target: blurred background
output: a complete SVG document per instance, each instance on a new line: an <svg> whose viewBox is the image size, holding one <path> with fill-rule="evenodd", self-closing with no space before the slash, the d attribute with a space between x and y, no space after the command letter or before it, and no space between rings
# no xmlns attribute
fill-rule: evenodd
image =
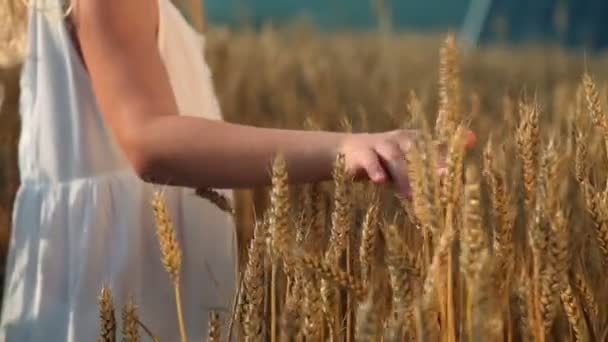
<svg viewBox="0 0 608 342"><path fill-rule="evenodd" d="M206 0L206 7L209 19L212 24L237 26L248 25L258 28L270 22L277 24L288 24L296 20L306 21L325 30L369 30L387 24L396 30L442 32L446 30L458 31L473 43L478 42L488 43L493 42L511 43L538 42L553 43L575 48L585 48L596 50L604 48L608 42L607 32L608 24L603 18L608 11L608 2L600 0L455 0L448 1L434 0L283 0Z"/></svg>
<svg viewBox="0 0 608 342"><path fill-rule="evenodd" d="M482 142L491 134L501 141L512 142L517 120L517 102L520 97L533 95L542 107L542 120L549 133L563 137L566 146L572 148L570 132L573 114L581 104L577 91L582 74L586 69L596 75L603 95L607 89L603 82L608 74L604 50L608 43L608 0L260 0L205 0L203 7L195 0L173 0L193 22L205 16L206 48L204 54L213 72L216 89L226 120L260 126L365 131L387 130L409 125L413 93L418 100L422 111L431 123L437 114L440 47L448 32L453 32L458 41L462 110L469 117ZM10 0L0 5L0 109L0 258L4 260L10 234L10 215L19 177L16 167L16 148L19 136L18 81L26 38L23 0ZM236 204L241 247L250 239L254 210L259 218L267 202L264 189L245 189L238 191Z"/></svg>

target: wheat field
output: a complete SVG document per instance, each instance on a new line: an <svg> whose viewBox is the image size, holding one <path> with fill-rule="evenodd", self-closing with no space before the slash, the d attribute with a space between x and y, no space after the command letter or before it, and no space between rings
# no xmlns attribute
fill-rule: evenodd
<svg viewBox="0 0 608 342"><path fill-rule="evenodd" d="M486 47L471 51L460 50L452 36L378 32L321 34L308 27L265 27L260 32L209 28L205 53L211 68L226 120L259 126L354 131L378 131L402 127L419 129L423 133L406 158L414 196L405 199L391 187L352 181L345 172L341 155L335 161L334 181L291 187L284 160L278 155L272 164L272 188L239 190L233 204L206 188L196 192L236 216L241 254L239 292L236 296L231 332L220 329L219 317L211 312L208 341L225 341L231 335L250 341L608 341L608 291L602 282L608 268L608 116L604 81L608 75L608 65L601 55L589 56L549 46ZM19 124L17 108L20 40L0 46L0 234L0 247L4 256L9 235L11 202L19 182L15 160ZM109 287L100 292L100 340L113 341L121 334L125 341L154 340L154 330L163 327L147 327L138 318L136 301L115 308ZM173 287L179 300L180 244L159 193L150 200L150 214L157 218L159 245L168 274L166 286ZM478 147L465 153L460 131L468 127L478 134ZM447 173L439 175L433 171L442 158L447 162ZM446 145L445 153L437 153L436 141ZM174 313L182 320L179 304ZM188 333L182 328L183 341Z"/></svg>
<svg viewBox="0 0 608 342"><path fill-rule="evenodd" d="M606 290L600 282L608 264L608 230L604 213L608 198L608 180L604 165L608 151L608 120L605 107L605 89L596 79L603 69L599 60L587 60L548 48L522 51L494 49L463 56L452 37L357 36L323 37L307 31L275 31L270 28L260 34L216 31L207 53L216 73L218 90L225 106L228 120L269 126L356 131L371 131L401 127L419 129L423 134L407 157L413 198L403 198L390 187L355 182L347 176L341 155L336 159L333 182L291 187L285 162L279 155L272 165L273 187L240 193L236 209L244 255L230 332L220 331L216 315L210 321L210 341L226 340L230 335L253 341L606 341ZM179 266L175 264L180 244L167 229L166 219L158 219L160 248L167 248L163 261L179 299ZM479 135L479 147L466 154L461 133L471 127ZM198 193L225 211L232 212L231 205L206 189ZM434 172L442 156L448 171L441 175ZM435 142L446 144L445 155L439 156ZM155 213L163 212L161 200L155 198ZM415 45L420 56L409 52ZM264 70L251 78L252 70Z"/></svg>

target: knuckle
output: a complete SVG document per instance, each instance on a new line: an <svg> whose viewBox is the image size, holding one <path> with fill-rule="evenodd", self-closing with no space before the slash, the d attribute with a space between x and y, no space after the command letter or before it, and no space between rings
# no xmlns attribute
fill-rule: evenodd
<svg viewBox="0 0 608 342"><path fill-rule="evenodd" d="M400 146L408 145L412 145L413 143L421 138L421 135L419 131L415 130L399 130L401 131L397 131L392 135L392 139L397 142Z"/></svg>

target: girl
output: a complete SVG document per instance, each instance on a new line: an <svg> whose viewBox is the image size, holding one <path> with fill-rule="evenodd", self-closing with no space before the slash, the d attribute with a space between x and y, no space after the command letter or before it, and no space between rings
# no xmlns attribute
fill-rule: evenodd
<svg viewBox="0 0 608 342"><path fill-rule="evenodd" d="M116 308L121 308L130 294L138 304L141 320L156 332L162 341L179 340L172 287L161 264L150 203L155 183L168 186L164 192L184 250L182 288L186 326L192 340L202 340L206 333L208 310L220 310L227 324L235 290L236 252L234 225L230 218L210 205L193 199L191 188L208 187L224 189L269 185L269 164L279 152L287 159L292 183L314 182L330 179L333 161L338 153L344 153L350 174L377 182L393 181L404 188L404 154L412 143L415 133L401 130L374 134L293 131L251 127L223 122L209 71L202 55L202 37L191 28L169 0L78 0L70 4L70 15L64 19L65 0L33 0L29 7L28 50L21 81L21 101L22 129L19 150L22 183L16 199L0 333L1 341L93 341L99 332L97 298L101 286L106 283L113 292Z"/></svg>

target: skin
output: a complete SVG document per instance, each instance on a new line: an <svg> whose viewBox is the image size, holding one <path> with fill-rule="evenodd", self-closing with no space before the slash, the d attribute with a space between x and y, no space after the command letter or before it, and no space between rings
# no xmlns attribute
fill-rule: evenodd
<svg viewBox="0 0 608 342"><path fill-rule="evenodd" d="M291 183L315 182L330 179L333 163L338 153L344 153L348 170L356 178L366 178L379 183L393 181L404 190L408 184L405 175L405 155L416 135L414 131L399 130L372 134L358 134L271 129L220 122L198 117L178 116L179 112L166 70L157 48L158 4L156 0L82 0L77 2L71 17L84 64L88 70L101 112L135 171L144 181L188 187L238 188L266 185L270 183L270 163L279 152L286 157Z"/></svg>

